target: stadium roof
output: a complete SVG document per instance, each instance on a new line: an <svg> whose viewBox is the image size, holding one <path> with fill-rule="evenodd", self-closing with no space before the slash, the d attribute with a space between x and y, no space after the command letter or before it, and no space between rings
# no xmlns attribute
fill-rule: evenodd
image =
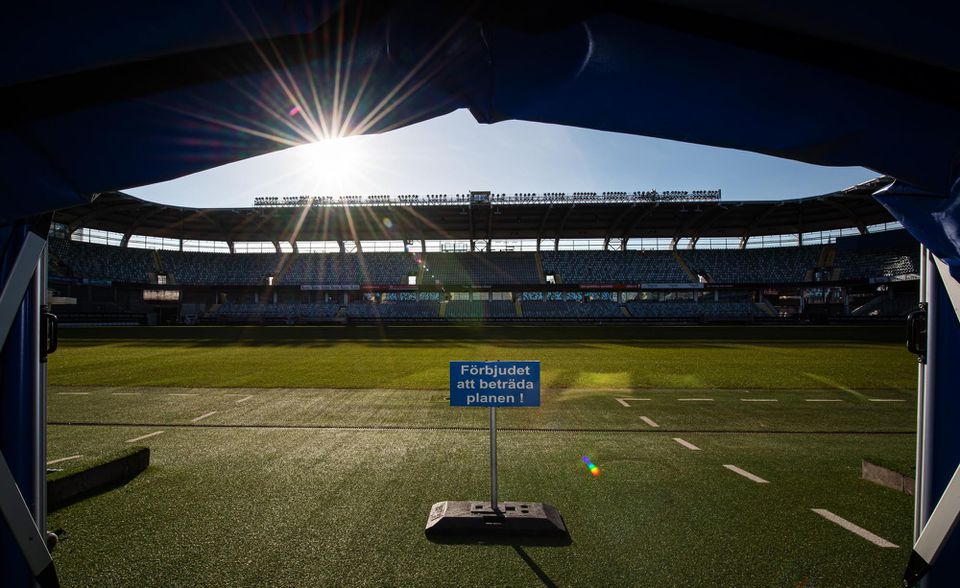
<svg viewBox="0 0 960 588"><path fill-rule="evenodd" d="M144 201L120 192L103 193L93 202L58 212L54 218L72 231L84 227L123 233L193 240L242 241L388 240L395 239L523 239L668 237L730 237L798 233L852 227L859 228L895 220L871 195L892 180L882 177L834 193L798 199L775 201L714 201L690 202L635 200L615 197L605 201L568 201L541 196L539 202L441 202L332 204L320 201L312 206L283 206L203 209L173 206Z"/></svg>

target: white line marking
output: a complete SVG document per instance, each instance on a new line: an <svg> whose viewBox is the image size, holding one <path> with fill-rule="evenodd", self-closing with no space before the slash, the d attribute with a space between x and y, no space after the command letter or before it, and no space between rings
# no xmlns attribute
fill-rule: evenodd
<svg viewBox="0 0 960 588"><path fill-rule="evenodd" d="M173 396L183 397L190 396L196 396L196 394L194 393L168 393L168 395Z"/></svg>
<svg viewBox="0 0 960 588"><path fill-rule="evenodd" d="M217 411L211 411L190 420L193 422L197 422L204 419L217 413Z"/></svg>
<svg viewBox="0 0 960 588"><path fill-rule="evenodd" d="M855 534L880 547L887 548L897 548L898 546L888 541L825 509L821 509L813 508L812 511L830 521Z"/></svg>
<svg viewBox="0 0 960 588"><path fill-rule="evenodd" d="M87 392L59 392L58 395L89 395L89 393Z"/></svg>
<svg viewBox="0 0 960 588"><path fill-rule="evenodd" d="M715 399L711 398L679 398L676 400L681 401L712 401Z"/></svg>
<svg viewBox="0 0 960 588"><path fill-rule="evenodd" d="M728 464L724 464L723 468L724 467L752 481L757 483L764 484L769 483L768 481L742 469L734 465Z"/></svg>
<svg viewBox="0 0 960 588"><path fill-rule="evenodd" d="M700 448L680 438L673 438L674 441L688 449L694 451L700 451Z"/></svg>
<svg viewBox="0 0 960 588"><path fill-rule="evenodd" d="M805 399L805 401L810 402L842 402L842 400L840 399Z"/></svg>
<svg viewBox="0 0 960 588"><path fill-rule="evenodd" d="M902 399L881 399L869 398L867 399L871 402L904 402L904 400Z"/></svg>
<svg viewBox="0 0 960 588"><path fill-rule="evenodd" d="M739 400L746 402L778 402L778 400L776 399L762 399L742 398Z"/></svg>
<svg viewBox="0 0 960 588"><path fill-rule="evenodd" d="M659 425L654 421L648 417L644 416L641 416L640 419L648 425L655 428L659 428Z"/></svg>
<svg viewBox="0 0 960 588"><path fill-rule="evenodd" d="M625 401L649 401L651 398L637 398L619 397L614 399L623 406L628 408L632 406Z"/></svg>
<svg viewBox="0 0 960 588"><path fill-rule="evenodd" d="M236 401L237 404L242 403L254 397L251 395L249 395Z"/></svg>
<svg viewBox="0 0 960 588"><path fill-rule="evenodd" d="M129 439L125 442L131 443L156 436L161 434L165 431L157 431L152 433Z"/></svg>
<svg viewBox="0 0 960 588"><path fill-rule="evenodd" d="M75 455L73 456L65 457L52 460L46 462L46 465L50 465L70 460L78 459L82 457L82 455Z"/></svg>

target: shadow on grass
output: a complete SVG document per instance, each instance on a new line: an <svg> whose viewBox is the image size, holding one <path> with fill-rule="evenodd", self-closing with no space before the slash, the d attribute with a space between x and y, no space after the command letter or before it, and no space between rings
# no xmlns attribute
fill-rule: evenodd
<svg viewBox="0 0 960 588"><path fill-rule="evenodd" d="M809 328L802 326L636 326L606 325L602 327L579 325L486 326L482 330L454 325L422 326L235 327L162 327L74 328L61 332L61 340L68 345L92 346L103 345L141 346L146 343L152 346L205 347L229 345L260 347L274 346L323 347L348 342L395 347L430 347L482 342L497 346L591 347L597 344L610 344L649 346L703 347L713 342L722 348L728 345L785 343L815 347L836 346L852 343L870 344L900 342L903 333L901 326L844 326Z"/></svg>
<svg viewBox="0 0 960 588"><path fill-rule="evenodd" d="M499 536L495 534L466 534L458 535L426 536L429 541L436 544L446 545L510 546L519 551L521 547L564 547L574 543L568 533L559 537L548 537L526 536L522 537L512 536Z"/></svg>
<svg viewBox="0 0 960 588"><path fill-rule="evenodd" d="M513 545L513 549L534 573L543 584L545 586L549 588L556 588L556 584L551 579L526 552L523 548L517 545Z"/></svg>

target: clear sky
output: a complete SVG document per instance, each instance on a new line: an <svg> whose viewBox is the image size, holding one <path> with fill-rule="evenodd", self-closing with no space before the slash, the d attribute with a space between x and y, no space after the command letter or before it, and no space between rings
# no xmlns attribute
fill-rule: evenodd
<svg viewBox="0 0 960 588"><path fill-rule="evenodd" d="M296 147L223 166L163 183L127 190L139 198L171 204L201 207L251 206L255 196L410 194L453 194L476 190L500 192L552 192L722 189L724 200L793 198L831 192L879 175L863 168L830 168L737 151L664 140L546 124L510 121L489 125L478 124L466 110L380 135L357 136Z"/></svg>

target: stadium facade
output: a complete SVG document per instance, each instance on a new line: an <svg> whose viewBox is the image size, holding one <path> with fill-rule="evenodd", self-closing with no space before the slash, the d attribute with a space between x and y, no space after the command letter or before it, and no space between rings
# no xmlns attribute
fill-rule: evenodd
<svg viewBox="0 0 960 588"><path fill-rule="evenodd" d="M51 233L50 282L60 304L54 307L65 323L103 324L262 323L301 324L357 322L556 321L675 322L825 320L864 320L901 317L917 305L918 245L871 196L890 180L882 177L832 194L782 201L722 201L719 191L497 194L430 195L258 198L253 208L195 209L146 202L122 193L105 193L91 203L57 213Z"/></svg>

